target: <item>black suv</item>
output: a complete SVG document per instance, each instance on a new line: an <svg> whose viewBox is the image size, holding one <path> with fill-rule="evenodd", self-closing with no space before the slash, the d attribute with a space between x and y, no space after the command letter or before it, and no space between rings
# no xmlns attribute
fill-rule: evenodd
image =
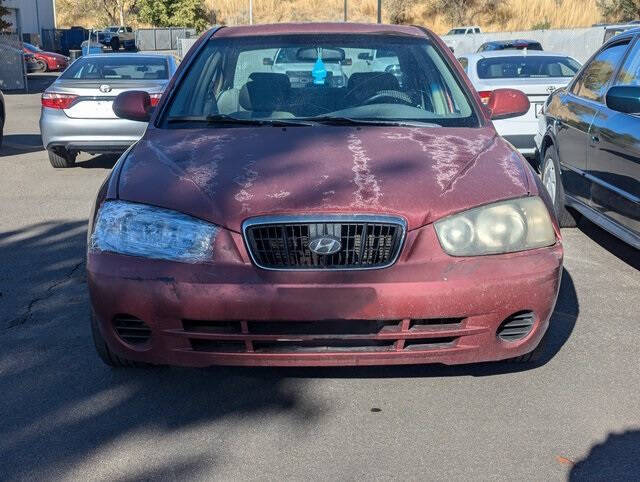
<svg viewBox="0 0 640 482"><path fill-rule="evenodd" d="M545 104L536 141L540 154L542 179L553 200L561 226L575 226L575 212L580 213L613 234L640 250L640 28L627 31L609 40L583 67L569 85L552 93Z"/></svg>

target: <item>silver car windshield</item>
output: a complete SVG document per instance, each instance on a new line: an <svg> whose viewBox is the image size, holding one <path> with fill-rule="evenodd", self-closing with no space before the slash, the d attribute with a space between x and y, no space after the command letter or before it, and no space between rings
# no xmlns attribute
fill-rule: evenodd
<svg viewBox="0 0 640 482"><path fill-rule="evenodd" d="M386 35L295 35L212 39L200 52L179 85L163 120L167 124L178 124L181 120L188 121L223 119L227 125L232 119L297 120L330 122L332 118L373 121L412 121L451 126L476 126L478 122L468 91L439 50L427 39Z"/></svg>

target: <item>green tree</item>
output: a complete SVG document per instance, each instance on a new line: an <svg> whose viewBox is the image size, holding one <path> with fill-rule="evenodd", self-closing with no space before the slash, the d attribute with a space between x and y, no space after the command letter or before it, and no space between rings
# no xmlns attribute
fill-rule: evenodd
<svg viewBox="0 0 640 482"><path fill-rule="evenodd" d="M139 21L159 27L166 26L171 26L172 5L176 0L138 0L137 5L138 10L137 17Z"/></svg>
<svg viewBox="0 0 640 482"><path fill-rule="evenodd" d="M603 15L608 21L626 21L635 20L640 17L640 0L598 0L597 4Z"/></svg>
<svg viewBox="0 0 640 482"><path fill-rule="evenodd" d="M140 22L147 23L159 27L177 26L194 28L199 31L204 30L208 24L208 15L202 4L202 0L138 0L136 4L137 10L137 17Z"/></svg>
<svg viewBox="0 0 640 482"><path fill-rule="evenodd" d="M13 25L9 22L3 19L3 17L8 16L9 12L9 10L7 7L3 6L3 0L0 0L0 31L3 31L7 29Z"/></svg>

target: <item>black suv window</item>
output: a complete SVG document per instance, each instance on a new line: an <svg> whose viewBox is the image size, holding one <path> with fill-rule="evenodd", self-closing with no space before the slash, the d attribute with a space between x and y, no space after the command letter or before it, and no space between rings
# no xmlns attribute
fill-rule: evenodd
<svg viewBox="0 0 640 482"><path fill-rule="evenodd" d="M640 86L640 42L636 42L634 46L625 61L615 81L615 85L625 85Z"/></svg>
<svg viewBox="0 0 640 482"><path fill-rule="evenodd" d="M627 50L629 40L627 40L608 47L597 54L585 68L580 77L574 85L572 89L573 93L581 97L591 100L601 102L603 98L608 84L617 66Z"/></svg>

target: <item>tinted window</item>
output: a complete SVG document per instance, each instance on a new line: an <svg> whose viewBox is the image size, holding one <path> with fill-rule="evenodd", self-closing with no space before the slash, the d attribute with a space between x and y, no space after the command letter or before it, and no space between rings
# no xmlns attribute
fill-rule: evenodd
<svg viewBox="0 0 640 482"><path fill-rule="evenodd" d="M640 42L636 42L636 43L625 61L616 79L615 85L627 85L640 86Z"/></svg>
<svg viewBox="0 0 640 482"><path fill-rule="evenodd" d="M469 101L469 95L445 61L436 46L426 39L386 35L354 35L312 35L218 38L204 45L187 74L178 86L167 118L222 115L238 118L289 119L334 116L375 120L416 120L454 126L476 126L478 120ZM393 52L392 62L366 63L316 62L315 53L341 52L348 59L356 59L362 51ZM300 62L301 50L305 50L304 57L314 57L308 62ZM277 61L271 65L264 62L264 58L273 58L275 51Z"/></svg>
<svg viewBox="0 0 640 482"><path fill-rule="evenodd" d="M478 77L482 79L526 78L573 77L578 71L580 67L579 63L569 57L551 56L523 56L484 58L477 63L477 69Z"/></svg>
<svg viewBox="0 0 640 482"><path fill-rule="evenodd" d="M79 59L73 63L59 78L64 79L93 80L108 80L112 81L125 80L133 80L152 79L163 80L169 78L167 62L165 58L158 56L158 58L142 57L134 57L124 56L117 58L110 56L93 56Z"/></svg>
<svg viewBox="0 0 640 482"><path fill-rule="evenodd" d="M453 29L449 31L448 35L457 35L464 34L466 33L466 29L458 28L460 29Z"/></svg>
<svg viewBox="0 0 640 482"><path fill-rule="evenodd" d="M628 41L611 46L600 52L585 68L572 90L575 94L581 97L592 100L601 101L605 93L606 87L614 72L616 67L620 61L628 47Z"/></svg>

